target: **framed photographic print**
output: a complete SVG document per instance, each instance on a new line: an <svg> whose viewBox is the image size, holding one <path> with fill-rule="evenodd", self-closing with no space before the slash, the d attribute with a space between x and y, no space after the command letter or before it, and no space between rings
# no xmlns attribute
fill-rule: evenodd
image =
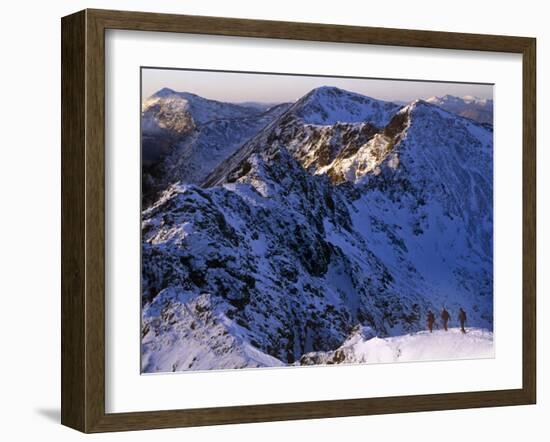
<svg viewBox="0 0 550 442"><path fill-rule="evenodd" d="M96 432L529 404L536 399L535 296L535 39L529 38L96 10L85 10L62 19L62 423L85 432Z"/></svg>

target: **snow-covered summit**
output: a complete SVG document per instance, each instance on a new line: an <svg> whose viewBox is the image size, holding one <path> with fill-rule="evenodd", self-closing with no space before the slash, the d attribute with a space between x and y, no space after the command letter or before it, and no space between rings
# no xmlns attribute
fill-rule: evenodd
<svg viewBox="0 0 550 442"><path fill-rule="evenodd" d="M335 87L323 86L311 91L298 100L289 111L294 114L306 124L331 125L339 122L350 123L367 121L378 126L387 124L392 115L401 107L396 104L376 99Z"/></svg>
<svg viewBox="0 0 550 442"><path fill-rule="evenodd" d="M260 110L250 107L208 99L192 93L186 92L177 92L169 88L163 88L148 98L144 100L142 107L143 118L147 120L149 112L152 118L160 124L164 123L168 113L177 114L191 118L196 125L204 124L210 121L228 118L239 118L261 114Z"/></svg>
<svg viewBox="0 0 550 442"><path fill-rule="evenodd" d="M428 119L438 118L455 121L459 124L474 125L479 126L479 124L468 117L460 115L446 107L427 100L417 99L402 108L398 113L406 115L412 120L415 117L420 117Z"/></svg>

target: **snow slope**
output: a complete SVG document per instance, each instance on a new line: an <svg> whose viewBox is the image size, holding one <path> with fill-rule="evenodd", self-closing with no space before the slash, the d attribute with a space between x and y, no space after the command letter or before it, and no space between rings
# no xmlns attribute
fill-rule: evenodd
<svg viewBox="0 0 550 442"><path fill-rule="evenodd" d="M443 330L436 330L432 333L425 331L399 336L380 338L361 331L353 334L336 350L328 352L308 353L302 356L297 365L337 364L342 363L384 363L449 360L480 358L494 358L493 333L485 329L473 328L468 328L465 334L458 328L450 328L447 332Z"/></svg>
<svg viewBox="0 0 550 442"><path fill-rule="evenodd" d="M160 294L153 302L145 307L144 314L142 349L142 371L147 373L177 371L186 369L205 370L214 367L218 369L271 366L282 366L282 362L260 351L248 342L238 337L236 331L240 326L230 319L229 306L221 299L205 294L199 296L169 288ZM166 327L167 323L173 326Z"/></svg>

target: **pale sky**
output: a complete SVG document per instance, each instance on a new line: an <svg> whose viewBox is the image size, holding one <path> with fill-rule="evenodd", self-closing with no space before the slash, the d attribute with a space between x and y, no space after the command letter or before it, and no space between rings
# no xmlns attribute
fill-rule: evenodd
<svg viewBox="0 0 550 442"><path fill-rule="evenodd" d="M468 95L484 98L493 98L493 85L457 83L357 78L348 78L321 76L311 76L213 71L142 68L142 97L147 98L165 86L179 92L190 92L209 99L236 103L249 101L270 103L293 102L314 88L322 86L334 86L382 100L407 102L417 99L424 99L434 96L442 96L448 94L462 97Z"/></svg>

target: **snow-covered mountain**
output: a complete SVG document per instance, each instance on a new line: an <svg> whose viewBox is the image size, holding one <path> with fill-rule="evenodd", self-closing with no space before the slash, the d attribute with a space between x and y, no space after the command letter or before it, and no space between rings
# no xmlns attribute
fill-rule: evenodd
<svg viewBox="0 0 550 442"><path fill-rule="evenodd" d="M446 95L441 97L429 97L426 101L458 115L472 119L480 123L493 124L493 99L483 99L471 96L458 97L450 95Z"/></svg>
<svg viewBox="0 0 550 442"><path fill-rule="evenodd" d="M283 104L264 109L258 106L245 106L211 100L186 92L176 92L165 87L145 100L142 106L142 155L143 173L142 182L144 202L149 203L163 190L169 185L175 182L197 183L204 179L205 175L235 151L245 141L273 119L285 111L288 105Z"/></svg>
<svg viewBox="0 0 550 442"><path fill-rule="evenodd" d="M292 153L293 157L299 161L304 168L313 173L332 162L339 155L345 157L349 156L382 128L387 125L401 106L332 87L321 87L311 91L291 106L279 117L259 132L217 168L210 173L203 183L207 186L219 184L232 179L229 175L255 150L268 146L275 148L283 146Z"/></svg>
<svg viewBox="0 0 550 442"><path fill-rule="evenodd" d="M377 126L384 125L388 123L392 115L400 106L393 103L374 99L357 93L351 92L336 87L325 86L314 89L296 102L291 112L302 121L307 124L326 125L330 125L340 122L354 123L368 121Z"/></svg>
<svg viewBox="0 0 550 442"><path fill-rule="evenodd" d="M260 112L255 108L207 99L188 92L178 92L168 88L163 88L145 100L142 105L142 133L148 134L161 130L169 130L174 132L183 133L187 128L197 125L201 125L214 120L247 117L256 115Z"/></svg>
<svg viewBox="0 0 550 442"><path fill-rule="evenodd" d="M208 174L202 185L174 183L143 213L142 283L143 291L142 345L142 370L146 372L284 365L299 363L306 354L330 354L344 345L360 329L368 328L380 339L414 333L424 328L427 309L438 311L444 304L452 312L462 306L468 311L469 325L492 330L492 129L419 100L405 107L326 87L314 90L275 116Z"/></svg>

